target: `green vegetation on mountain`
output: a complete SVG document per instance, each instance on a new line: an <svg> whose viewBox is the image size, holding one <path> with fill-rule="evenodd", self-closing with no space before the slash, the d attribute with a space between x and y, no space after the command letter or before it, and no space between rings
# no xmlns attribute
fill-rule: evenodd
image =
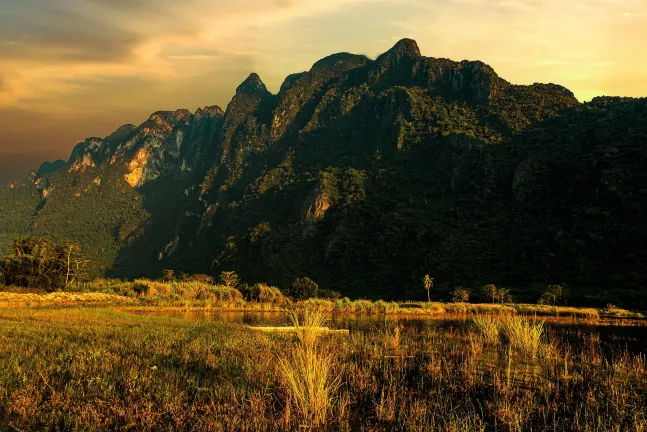
<svg viewBox="0 0 647 432"><path fill-rule="evenodd" d="M309 276L324 290L333 288L344 295L389 298L427 298L419 283L424 274L434 274L436 295L450 298L453 287L475 288L491 283L508 288L513 296L534 301L547 285L569 284L572 302L645 304L647 273L643 267L647 189L647 99L602 98L580 105L569 90L553 84L511 85L483 63L422 57L414 41L404 40L375 60L342 52L318 61L310 71L288 76L278 94L271 94L255 73L241 84L224 114L219 108L156 113L140 127L126 125L106 139L91 138L78 146L67 163L46 165L33 177L0 190L0 238L6 246L15 235L32 233L77 241L98 261L100 273L129 278L158 276L163 268L216 275L233 269L248 283L267 282L287 288L298 277Z"/></svg>

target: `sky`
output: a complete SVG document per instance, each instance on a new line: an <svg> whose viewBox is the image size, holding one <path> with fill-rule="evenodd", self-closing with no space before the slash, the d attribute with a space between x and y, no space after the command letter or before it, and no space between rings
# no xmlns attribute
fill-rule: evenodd
<svg viewBox="0 0 647 432"><path fill-rule="evenodd" d="M583 102L600 95L647 97L647 25L647 0L207 0L0 0L0 182L21 178L45 160L67 159L74 145L89 136L107 136L122 124L143 122L153 111L219 105L224 109L240 83L252 72L258 73L271 91L277 92L287 74L308 70L315 61L335 52L361 53L374 58L405 37L416 39L424 56L485 61L502 77L515 84L551 82L566 86Z"/></svg>

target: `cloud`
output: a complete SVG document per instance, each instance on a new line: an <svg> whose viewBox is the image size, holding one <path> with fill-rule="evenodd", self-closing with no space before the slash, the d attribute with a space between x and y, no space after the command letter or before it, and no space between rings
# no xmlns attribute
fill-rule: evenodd
<svg viewBox="0 0 647 432"><path fill-rule="evenodd" d="M644 78L647 74L647 60L638 49L647 44L644 0L381 0L0 0L0 56L2 63L0 82L0 154L8 149L57 147L64 159L72 146L86 135L106 135L121 124L142 122L152 111L215 104L225 107L238 84L252 71L258 72L270 89L277 91L286 75L307 69L316 61L334 52L347 51L377 56L401 37L415 37L426 56L482 60L492 65L501 76L515 83L554 82L570 87L583 100L598 94L644 95ZM18 110L24 114L19 118L5 110ZM0 160L0 173L6 164Z"/></svg>
<svg viewBox="0 0 647 432"><path fill-rule="evenodd" d="M89 62L127 60L132 54L133 48L141 41L141 37L131 32L76 12L69 10L47 10L37 14L0 14L0 51L0 57L22 60L69 62Z"/></svg>

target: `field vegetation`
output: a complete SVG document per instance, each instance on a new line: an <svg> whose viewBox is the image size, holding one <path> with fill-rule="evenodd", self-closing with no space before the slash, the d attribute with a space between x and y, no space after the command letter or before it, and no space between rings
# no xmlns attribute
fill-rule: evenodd
<svg viewBox="0 0 647 432"><path fill-rule="evenodd" d="M366 430L518 431L532 430L647 431L647 372L645 355L603 345L595 334L544 328L541 320L511 316L478 316L461 327L403 328L394 323L375 330L339 335L314 332L327 317L320 312L307 311L298 316L299 333L261 333L237 324L134 315L103 308L0 308L0 430L180 430Z"/></svg>

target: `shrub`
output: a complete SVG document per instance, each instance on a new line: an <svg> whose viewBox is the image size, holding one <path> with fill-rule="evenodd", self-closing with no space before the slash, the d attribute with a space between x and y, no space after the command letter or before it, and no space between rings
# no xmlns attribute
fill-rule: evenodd
<svg viewBox="0 0 647 432"><path fill-rule="evenodd" d="M260 291L258 288L258 284L252 285L245 283L238 286L238 288L241 293L246 301L256 301L256 302L260 301L259 295Z"/></svg>
<svg viewBox="0 0 647 432"><path fill-rule="evenodd" d="M243 284L239 287L239 290L242 294L245 300L266 303L285 303L287 300L283 294L278 288L261 283L258 283L253 285Z"/></svg>
<svg viewBox="0 0 647 432"><path fill-rule="evenodd" d="M162 276L161 280L165 282L173 282L177 280L177 278L174 271L170 269L163 269L162 272Z"/></svg>
<svg viewBox="0 0 647 432"><path fill-rule="evenodd" d="M132 290L133 290L136 296L140 297L147 296L149 291L149 287L146 283L140 282L134 282L132 286Z"/></svg>
<svg viewBox="0 0 647 432"><path fill-rule="evenodd" d="M455 287L452 293L452 301L455 303L464 303L469 301L470 293L469 289L464 288L460 286L456 287Z"/></svg>
<svg viewBox="0 0 647 432"><path fill-rule="evenodd" d="M337 300L341 298L341 293L337 291L329 290L318 290L317 297L319 298L333 300Z"/></svg>
<svg viewBox="0 0 647 432"><path fill-rule="evenodd" d="M266 303L284 303L288 300L286 298L278 287L270 286L263 284L257 284L259 292L259 301Z"/></svg>
<svg viewBox="0 0 647 432"><path fill-rule="evenodd" d="M138 296L149 297L168 297L171 295L172 291L171 285L167 283L148 280L149 279L137 279L133 285L133 289Z"/></svg>
<svg viewBox="0 0 647 432"><path fill-rule="evenodd" d="M197 282L205 284L213 285L215 284L215 280L212 276L204 274L199 274L189 275L183 274L182 277L182 281L189 282ZM235 288L235 285L231 286Z"/></svg>
<svg viewBox="0 0 647 432"><path fill-rule="evenodd" d="M290 287L288 293L293 299L298 300L304 300L310 298L317 297L318 286L315 282L310 279L306 277L296 278Z"/></svg>
<svg viewBox="0 0 647 432"><path fill-rule="evenodd" d="M236 302L243 299L242 293L239 291L237 289L225 286L215 286L205 285L199 293L197 297L198 300L209 300L219 302L235 303Z"/></svg>

